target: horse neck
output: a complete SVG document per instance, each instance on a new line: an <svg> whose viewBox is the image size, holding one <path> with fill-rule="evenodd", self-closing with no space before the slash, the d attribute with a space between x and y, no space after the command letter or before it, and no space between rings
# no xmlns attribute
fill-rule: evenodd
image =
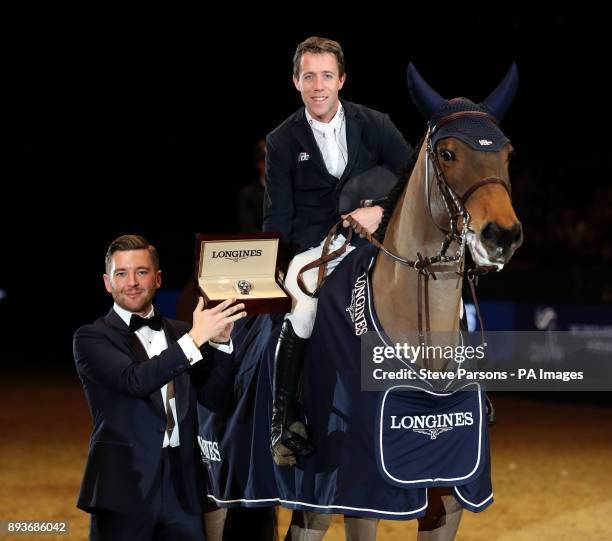
<svg viewBox="0 0 612 541"><path fill-rule="evenodd" d="M435 225L426 206L424 165L426 157L423 145L407 186L397 203L388 225L383 244L388 250L405 258L413 260L417 258L417 252L430 257L439 252L444 236ZM418 330L418 308L417 295L418 275L415 270L395 262L381 252L377 257L372 279L375 307L380 321L385 331L392 339L399 340L404 333ZM458 330L462 279L442 279L428 279L429 327L431 331L454 331ZM423 321L425 322L425 300L423 300Z"/></svg>

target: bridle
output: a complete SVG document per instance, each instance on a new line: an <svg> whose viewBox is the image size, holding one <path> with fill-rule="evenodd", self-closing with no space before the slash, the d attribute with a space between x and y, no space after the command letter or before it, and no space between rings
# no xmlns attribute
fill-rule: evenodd
<svg viewBox="0 0 612 541"><path fill-rule="evenodd" d="M464 111L450 114L444 117L434 126L429 126L425 143L426 148L425 171L425 193L426 203L431 219L438 229L446 235L438 256L440 261L447 263L457 261L463 258L468 234L470 230L471 218L466 208L467 201L476 191L486 185L497 184L502 185L511 198L510 186L500 177L491 176L479 180L470 186L462 196L458 195L448 182L439 161L439 157L433 144L433 138L437 131L445 125L456 120L467 118L484 118L499 127L497 119L488 113L481 111ZM433 169L435 181L442 198L449 220L449 229L442 227L436 221L431 208L431 186L430 163ZM455 255L448 259L446 255L448 248L453 241L457 242L459 248ZM458 225L461 217L463 225L460 231Z"/></svg>
<svg viewBox="0 0 612 541"><path fill-rule="evenodd" d="M476 266L471 269L464 270L463 266L466 246L470 230L471 218L465 204L475 192L484 186L491 184L502 185L511 198L511 191L507 182L500 177L492 176L481 179L470 186L462 196L458 195L448 182L441 166L433 144L433 137L441 127L459 119L472 118L483 118L499 126L497 118L483 111L463 111L450 114L442 118L433 126L428 127L425 144L426 151L425 164L425 200L431 219L438 229L445 234L439 253L429 257L417 252L417 258L413 260L399 256L388 249L367 231L360 232L364 237L394 262L412 269L418 273L417 290L418 320L418 331L421 344L425 344L422 307L423 303L422 289L425 289L425 302L428 307L428 279L467 277L470 286L473 300L482 333L483 324L475 289L478 277L497 267ZM328 254L329 247L342 220L331 229L324 244L321 257L303 267L297 275L298 286L307 295L317 297L325 278L326 263L342 254L350 243L354 229L361 229L360 225L350 215L345 219L351 225L343 246ZM449 219L449 228L444 228L437 223L431 209L431 191L432 177L429 167L430 163L433 170L433 178L440 193ZM317 286L314 292L309 292L302 280L303 272L319 266L319 272ZM458 247L454 254L448 256L447 251L454 241ZM429 333L429 314L425 313L427 331ZM462 218L462 227L457 226Z"/></svg>

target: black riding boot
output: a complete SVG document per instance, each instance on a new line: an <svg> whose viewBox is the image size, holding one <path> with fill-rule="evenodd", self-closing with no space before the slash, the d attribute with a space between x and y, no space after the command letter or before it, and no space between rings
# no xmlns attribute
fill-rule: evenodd
<svg viewBox="0 0 612 541"><path fill-rule="evenodd" d="M295 457L308 455L314 450L312 445L308 442L306 430L304 424L298 419L296 411L297 396L303 371L303 364L304 352L307 339L303 339L296 335L289 320L284 320L277 345L275 356L273 393L274 397L271 426L271 447L274 460L277 465L295 465Z"/></svg>

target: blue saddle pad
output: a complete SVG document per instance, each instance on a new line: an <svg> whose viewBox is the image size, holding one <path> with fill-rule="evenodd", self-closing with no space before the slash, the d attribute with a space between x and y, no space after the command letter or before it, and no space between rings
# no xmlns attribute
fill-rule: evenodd
<svg viewBox="0 0 612 541"><path fill-rule="evenodd" d="M484 398L478 384L471 383L452 393L437 393L421 390L411 385L400 385L383 393L380 403L380 414L378 420L378 433L377 457L380 473L386 481L396 486L405 487L454 486L468 483L480 475L485 464L485 450L486 438L482 436L485 429Z"/></svg>

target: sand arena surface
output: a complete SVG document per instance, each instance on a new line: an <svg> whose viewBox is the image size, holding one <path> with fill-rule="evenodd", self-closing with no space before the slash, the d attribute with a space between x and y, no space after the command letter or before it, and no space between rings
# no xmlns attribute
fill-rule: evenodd
<svg viewBox="0 0 612 541"><path fill-rule="evenodd" d="M491 429L493 477L495 504L478 516L465 511L457 541L566 541L612 539L612 411L610 407L587 406L526 399L507 393L493 396L499 423ZM0 519L69 520L71 533L67 536L4 536L5 540L44 539L87 539L88 516L75 507L92 424L77 375L61 379L37 378L3 379L0 385L3 406L0 410ZM416 522L382 521L379 526L378 539L393 541L416 539ZM344 540L342 517L334 517L333 524L325 539ZM279 513L280 540L284 536L291 514L282 509Z"/></svg>

